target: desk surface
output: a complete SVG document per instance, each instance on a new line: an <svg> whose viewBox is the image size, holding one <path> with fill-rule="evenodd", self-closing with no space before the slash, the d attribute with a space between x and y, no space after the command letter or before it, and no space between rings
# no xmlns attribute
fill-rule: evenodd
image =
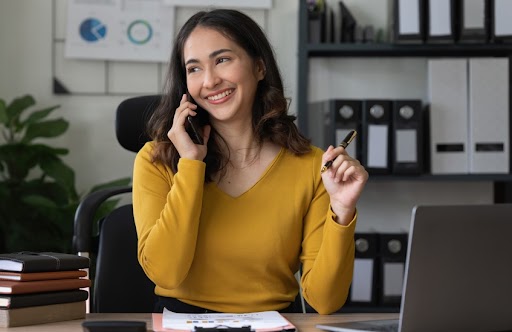
<svg viewBox="0 0 512 332"><path fill-rule="evenodd" d="M321 331L314 326L320 324L347 321L352 321L369 319L394 319L398 318L398 314L380 313L358 313L356 314L334 314L330 315L308 314L284 314L298 329L301 332L318 332ZM39 332L82 332L81 324L83 320L68 321L30 326L10 328L0 328L0 332L8 331ZM126 313L120 314L113 313L111 314L88 314L86 320L139 320L146 321L148 330L152 332L152 321L151 314L130 314Z"/></svg>

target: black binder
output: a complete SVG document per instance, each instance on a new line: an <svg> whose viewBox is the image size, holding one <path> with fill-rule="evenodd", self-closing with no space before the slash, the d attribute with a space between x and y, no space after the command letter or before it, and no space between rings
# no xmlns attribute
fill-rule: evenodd
<svg viewBox="0 0 512 332"><path fill-rule="evenodd" d="M425 144L424 137L424 117L421 100L393 100L393 135L392 139L393 143L392 156L392 174L420 174L424 172L424 148Z"/></svg>
<svg viewBox="0 0 512 332"><path fill-rule="evenodd" d="M321 6L319 5L312 8L308 9L308 43L321 43L325 41L326 31L326 19L327 21L326 13L326 9L325 5Z"/></svg>
<svg viewBox="0 0 512 332"><path fill-rule="evenodd" d="M490 0L484 0L471 1L465 0L459 0L460 2L458 8L458 29L459 41L463 43L486 43L490 37Z"/></svg>
<svg viewBox="0 0 512 332"><path fill-rule="evenodd" d="M396 234L379 234L379 272L378 299L379 305L386 306L399 306L401 301L403 286L408 237L407 233L398 233Z"/></svg>
<svg viewBox="0 0 512 332"><path fill-rule="evenodd" d="M351 43L355 42L355 34L356 30L357 22L354 17L350 11L342 1L339 1L339 6L340 12L339 16L341 21L340 28L341 31L340 36L340 43Z"/></svg>
<svg viewBox="0 0 512 332"><path fill-rule="evenodd" d="M375 306L377 302L378 265L376 261L378 253L378 233L355 233L355 255L353 279L345 306L350 307L356 307L360 306L364 307L371 306Z"/></svg>
<svg viewBox="0 0 512 332"><path fill-rule="evenodd" d="M360 100L342 99L336 99L331 101L335 120L334 135L336 144L340 144L343 139L351 130L355 130L360 134L362 130L362 104ZM361 160L361 140L357 135L351 144L346 148L349 155L356 159Z"/></svg>
<svg viewBox="0 0 512 332"><path fill-rule="evenodd" d="M306 136L311 140L312 144L325 150L330 145L337 145L335 138L334 129L335 115L334 100L313 102L308 104Z"/></svg>
<svg viewBox="0 0 512 332"><path fill-rule="evenodd" d="M308 105L308 121L307 136L311 139L313 144L323 149L327 149L329 145L338 146L350 130L355 130L360 134L362 130L362 104L360 100L350 99L331 99L325 101L313 102ZM347 148L347 152L354 158L361 160L361 140L357 135L353 142Z"/></svg>
<svg viewBox="0 0 512 332"><path fill-rule="evenodd" d="M362 163L370 174L388 174L391 170L391 154L390 150L392 146L392 141L391 100L363 100L362 139Z"/></svg>

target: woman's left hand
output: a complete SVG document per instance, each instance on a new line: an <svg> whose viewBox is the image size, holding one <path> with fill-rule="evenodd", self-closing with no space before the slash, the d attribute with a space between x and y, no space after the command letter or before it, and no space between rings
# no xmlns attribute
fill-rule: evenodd
<svg viewBox="0 0 512 332"><path fill-rule="evenodd" d="M325 187L330 197L330 202L332 210L337 217L337 222L343 225L347 225L353 219L357 202L368 179L369 175L365 168L361 165L359 161L349 156L344 147L336 147L330 146L323 155L322 160L323 165L330 160L334 160L332 164L322 175L322 179Z"/></svg>

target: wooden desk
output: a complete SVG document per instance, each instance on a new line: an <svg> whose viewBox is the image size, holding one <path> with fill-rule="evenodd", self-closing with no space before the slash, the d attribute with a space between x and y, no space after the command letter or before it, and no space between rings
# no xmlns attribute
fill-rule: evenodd
<svg viewBox="0 0 512 332"><path fill-rule="evenodd" d="M301 332L319 332L320 330L314 327L316 324L323 323L361 320L368 319L397 319L399 314L379 313L366 313L362 314L358 313L356 314L337 314L329 315L307 314L284 314L298 329ZM8 328L0 328L0 332L12 332L16 331L31 332L82 332L81 324L83 320L69 321L22 327ZM119 314L114 313L110 314L88 314L86 320L139 320L146 321L147 325L148 331L152 331L152 321L151 314Z"/></svg>

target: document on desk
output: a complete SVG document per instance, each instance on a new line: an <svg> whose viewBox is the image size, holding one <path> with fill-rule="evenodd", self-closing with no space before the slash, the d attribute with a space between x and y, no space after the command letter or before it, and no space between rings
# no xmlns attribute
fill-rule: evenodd
<svg viewBox="0 0 512 332"><path fill-rule="evenodd" d="M277 311L252 312L248 313L213 313L197 314L185 313L187 314L177 313L164 309L163 314L153 314L153 327L155 331L195 331L199 328L207 329L228 330L232 328L250 327L250 331L256 331L260 332L267 331L294 331L295 327L283 316Z"/></svg>

